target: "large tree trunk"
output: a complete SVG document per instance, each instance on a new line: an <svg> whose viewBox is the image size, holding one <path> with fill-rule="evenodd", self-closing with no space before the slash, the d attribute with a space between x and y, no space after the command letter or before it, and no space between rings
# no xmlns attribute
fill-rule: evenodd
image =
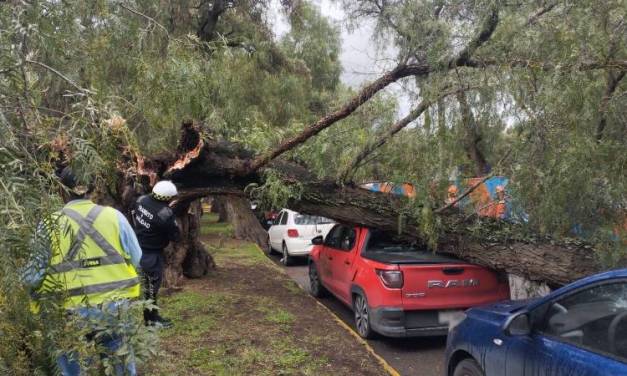
<svg viewBox="0 0 627 376"><path fill-rule="evenodd" d="M205 249L199 239L200 233L200 220L202 213L202 208L200 198L189 202L184 202L176 205L175 211L182 236L180 241L172 244L166 248L166 268L164 274L164 287L172 288L179 286L183 276L190 278L198 278L208 274L209 270L215 267L215 263L210 255Z"/></svg>
<svg viewBox="0 0 627 376"><path fill-rule="evenodd" d="M250 241L259 245L262 249L266 249L268 245L268 235L259 222L259 221L251 210L250 203L247 198L240 196L230 195L225 197L226 204L225 207L228 214L229 221L233 227L234 231L234 237L237 239Z"/></svg>
<svg viewBox="0 0 627 376"><path fill-rule="evenodd" d="M229 222L229 215L227 209L227 205L226 198L221 196L215 196L213 200L212 207L213 212L218 214L218 222L221 223Z"/></svg>
<svg viewBox="0 0 627 376"><path fill-rule="evenodd" d="M602 270L594 250L583 242L565 242L558 239L543 238L526 232L521 226L488 218L468 217L453 209L434 211L430 209L425 211L406 198L382 193L368 191L348 184L343 186L327 181L316 181L304 166L275 159L266 168L280 173L286 185L298 183L301 188L300 195L288 201L286 207L300 212L328 217L340 222L378 228L424 244L437 244L436 251L449 253L471 262L524 277L530 280L546 282L555 287ZM177 160L172 160L163 175L173 179L184 188L181 193L181 200L191 200L209 195L224 194L242 196L244 188L253 182L262 183L260 174L247 172L252 154L235 145L210 139L200 140L196 129L189 124L184 127L185 139L195 139L197 143L181 149ZM427 216L412 214L422 212L438 218L439 230L436 235L425 230L430 224ZM252 213L249 220L242 219L241 223L254 223ZM259 241L258 235L252 235L253 241Z"/></svg>

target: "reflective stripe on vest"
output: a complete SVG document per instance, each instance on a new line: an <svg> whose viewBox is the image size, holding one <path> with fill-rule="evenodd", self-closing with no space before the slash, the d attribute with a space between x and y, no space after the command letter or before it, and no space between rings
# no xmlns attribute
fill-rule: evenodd
<svg viewBox="0 0 627 376"><path fill-rule="evenodd" d="M52 242L50 267L35 297L43 297L50 294L66 296L65 307L69 308L85 304L98 304L113 299L138 297L140 293L140 284L135 268L127 262L120 240L120 232L118 214L115 210L96 205L88 201L77 202L63 208L57 228L49 230Z"/></svg>
<svg viewBox="0 0 627 376"><path fill-rule="evenodd" d="M86 236L88 236L105 252L106 256L98 258L98 266L118 264L126 263L126 261L118 252L93 226L96 219L104 207L96 205L88 212L86 217L73 210L65 207L62 212L79 224L79 232L70 250L62 263L51 266L55 273L61 273L84 267L84 262L73 260L83 244Z"/></svg>

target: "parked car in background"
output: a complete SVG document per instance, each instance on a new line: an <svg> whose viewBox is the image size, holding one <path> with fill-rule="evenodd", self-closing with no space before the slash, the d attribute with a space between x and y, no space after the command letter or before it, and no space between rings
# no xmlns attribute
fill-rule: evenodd
<svg viewBox="0 0 627 376"><path fill-rule="evenodd" d="M292 264L294 257L308 256L313 246L310 240L317 236L325 236L334 225L333 221L324 217L301 214L291 210L283 209L278 215L271 226L268 230L269 243L268 254L279 250L283 256L281 260L283 264L287 266Z"/></svg>
<svg viewBox="0 0 627 376"><path fill-rule="evenodd" d="M447 365L447 375L454 376L494 375L499 376L526 376L530 375L575 376L627 375L627 268L591 276L557 290L547 296L529 301L511 301L468 310L465 318L449 334L446 353Z"/></svg>
<svg viewBox="0 0 627 376"><path fill-rule="evenodd" d="M383 232L362 227L355 227L338 224L334 226L324 239L320 236L311 240L317 246L311 251L309 268L310 292L318 298L328 291L344 303L353 309L357 332L364 338L370 338L376 333L392 337L404 337L446 335L450 324L467 308L509 298L509 287L506 280L490 270L420 248L412 244L396 240Z"/></svg>

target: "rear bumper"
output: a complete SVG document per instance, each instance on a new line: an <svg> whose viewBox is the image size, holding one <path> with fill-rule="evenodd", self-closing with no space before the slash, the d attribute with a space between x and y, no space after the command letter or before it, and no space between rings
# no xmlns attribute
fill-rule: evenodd
<svg viewBox="0 0 627 376"><path fill-rule="evenodd" d="M295 238L286 238L285 241L290 256L307 256L311 251L313 247L312 242L311 244L311 239Z"/></svg>
<svg viewBox="0 0 627 376"><path fill-rule="evenodd" d="M371 309L370 316L371 326L373 330L382 335L389 337L414 337L437 336L446 336L448 333L449 324L438 323L438 311L405 311L400 308L395 308L384 307Z"/></svg>

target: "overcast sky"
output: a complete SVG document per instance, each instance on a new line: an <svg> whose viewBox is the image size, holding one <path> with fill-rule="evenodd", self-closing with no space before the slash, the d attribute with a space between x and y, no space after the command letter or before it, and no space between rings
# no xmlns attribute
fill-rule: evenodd
<svg viewBox="0 0 627 376"><path fill-rule="evenodd" d="M378 48L373 40L374 22L362 21L357 29L349 31L347 27L346 16L340 5L329 0L312 0L311 2L320 8L321 13L341 28L341 38L342 44L340 59L343 68L341 79L343 83L356 89L380 76L394 66L396 51L392 48ZM289 31L289 24L279 10L280 8L279 0L273 0L271 5L272 21L275 34L279 37ZM409 112L410 106L410 99L408 95L404 94L403 90L399 84L391 84L388 90L396 95L399 101L399 116L403 116Z"/></svg>

